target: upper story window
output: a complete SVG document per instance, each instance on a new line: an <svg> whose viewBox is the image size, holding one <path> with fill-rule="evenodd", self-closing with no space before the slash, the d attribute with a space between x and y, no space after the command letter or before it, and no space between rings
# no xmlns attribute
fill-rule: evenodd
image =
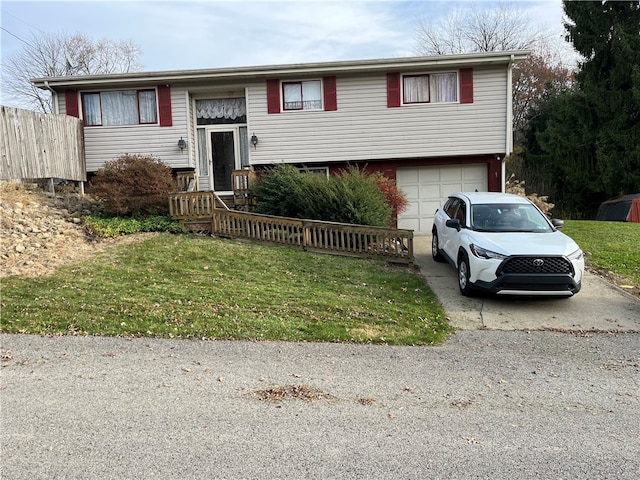
<svg viewBox="0 0 640 480"><path fill-rule="evenodd" d="M82 93L82 102L84 122L88 126L113 126L147 124L157 124L158 120L156 90L121 90L116 91L89 93Z"/></svg>
<svg viewBox="0 0 640 480"><path fill-rule="evenodd" d="M456 102L458 97L457 73L452 72L448 73L427 74L419 75L403 75L403 104L426 103Z"/></svg>
<svg viewBox="0 0 640 480"><path fill-rule="evenodd" d="M283 110L318 110L322 109L322 94L321 81L317 80L312 81L288 82L282 82L283 94Z"/></svg>

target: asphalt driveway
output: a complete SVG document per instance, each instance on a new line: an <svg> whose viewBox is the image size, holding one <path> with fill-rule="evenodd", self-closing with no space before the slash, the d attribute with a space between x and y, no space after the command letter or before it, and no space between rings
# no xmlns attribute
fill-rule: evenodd
<svg viewBox="0 0 640 480"><path fill-rule="evenodd" d="M463 297L459 292L455 270L448 263L437 263L431 259L431 236L416 236L414 240L416 263L421 269L421 273L430 287L437 295L449 317L451 324L459 329L522 330L595 331L606 332L640 332L640 299L629 294L597 276L586 273L581 292L572 298L534 299L484 296L476 298Z"/></svg>

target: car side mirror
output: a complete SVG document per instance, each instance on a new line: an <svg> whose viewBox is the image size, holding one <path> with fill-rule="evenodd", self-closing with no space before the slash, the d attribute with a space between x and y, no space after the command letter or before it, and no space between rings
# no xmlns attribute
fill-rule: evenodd
<svg viewBox="0 0 640 480"><path fill-rule="evenodd" d="M564 221L561 219L554 218L553 220L552 218L552 224L555 228L559 229L563 227L564 227Z"/></svg>
<svg viewBox="0 0 640 480"><path fill-rule="evenodd" d="M449 219L445 223L447 227L454 228L458 231L462 230L461 229L461 225L459 220L457 219Z"/></svg>

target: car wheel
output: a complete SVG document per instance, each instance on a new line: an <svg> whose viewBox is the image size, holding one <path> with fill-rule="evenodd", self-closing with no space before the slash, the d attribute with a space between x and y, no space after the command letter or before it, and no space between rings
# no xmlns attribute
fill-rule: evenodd
<svg viewBox="0 0 640 480"><path fill-rule="evenodd" d="M437 232L434 228L434 230L432 234L432 240L431 244L432 250L432 255L433 259L437 262L444 262L445 260L444 256L442 254L438 244L439 242Z"/></svg>
<svg viewBox="0 0 640 480"><path fill-rule="evenodd" d="M469 280L470 274L469 262L466 255L461 254L458 260L458 265L457 269L458 275L458 283L460 291L462 295L469 296L473 293L471 287Z"/></svg>

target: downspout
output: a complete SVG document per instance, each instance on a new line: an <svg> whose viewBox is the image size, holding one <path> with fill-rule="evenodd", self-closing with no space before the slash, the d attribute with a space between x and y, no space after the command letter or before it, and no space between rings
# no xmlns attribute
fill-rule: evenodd
<svg viewBox="0 0 640 480"><path fill-rule="evenodd" d="M59 111L57 98L57 94L50 86L47 80L44 81L44 86L50 91L52 95L52 99L53 113L55 114L59 114Z"/></svg>
<svg viewBox="0 0 640 480"><path fill-rule="evenodd" d="M512 154L513 146L513 98L512 83L513 79L512 70L514 62L514 54L511 53L507 71L507 98L506 127L505 152L505 156L502 160L501 167L501 174L502 180L501 191L505 193L506 175L506 159Z"/></svg>

